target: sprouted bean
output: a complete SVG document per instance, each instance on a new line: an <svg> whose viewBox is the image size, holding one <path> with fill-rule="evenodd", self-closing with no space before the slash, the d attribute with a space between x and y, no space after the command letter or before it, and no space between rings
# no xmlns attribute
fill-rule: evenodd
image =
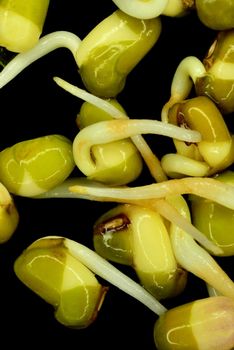
<svg viewBox="0 0 234 350"><path fill-rule="evenodd" d="M173 139L177 152L176 154L166 154L162 157L161 162L163 169L170 178L186 176L210 176L224 170L232 164L234 160L234 138L229 131L222 115L216 105L206 96L199 96L175 104L168 110L168 122L177 125L187 128L199 131L202 136L202 141L197 144L182 142L177 139Z"/></svg>
<svg viewBox="0 0 234 350"><path fill-rule="evenodd" d="M233 81L234 77L233 72L233 61L232 57L233 53L234 34L234 30L231 29L226 31L222 31L217 34L216 38L210 47L202 63L197 57L191 56L185 57L179 64L174 75L171 86L171 95L169 100L163 107L161 117L163 121L167 121L169 109L176 103L182 101L187 98L194 84L197 95L203 95L208 96L211 100L215 102L222 113L229 114L234 111L234 102Z"/></svg>
<svg viewBox="0 0 234 350"><path fill-rule="evenodd" d="M143 206L122 204L112 209L100 217L94 225L94 233L93 238L95 251L100 255L111 261L132 266L135 270L140 281L143 286L147 290L159 300L171 297L180 294L185 287L187 279L187 272L178 265L174 255L166 225L162 217L154 210ZM157 249L157 254L154 253Z"/></svg>
<svg viewBox="0 0 234 350"><path fill-rule="evenodd" d="M68 253L83 264L94 273L103 278L109 282L113 284L128 294L135 298L141 302L158 315L160 315L166 311L166 308L160 303L149 293L142 287L137 283L128 277L104 259L95 252L83 245L77 242L70 239L64 237L54 236L48 236L39 239L31 245L31 248L36 247L48 248L50 247L52 248L56 246L61 249L66 249ZM21 263L25 264L24 260L20 259L18 262L17 270L20 268L25 268L25 266L20 266Z"/></svg>
<svg viewBox="0 0 234 350"><path fill-rule="evenodd" d="M83 100L88 102L106 112L115 119L128 119L128 116L120 111L108 101L94 95L90 93L85 90L71 84L58 77L53 78L57 84L65 90L71 94ZM160 162L156 155L152 151L144 139L141 135L136 135L131 137L133 142L141 154L153 178L158 182L168 179L165 173L162 169Z"/></svg>
<svg viewBox="0 0 234 350"><path fill-rule="evenodd" d="M129 16L118 10L106 18L97 26L81 41L79 37L72 33L64 31L53 32L41 38L37 44L30 50L16 56L3 70L0 74L0 88L5 85L30 64L50 52L60 47L68 48L72 53L77 64L82 79L87 88L93 93L106 97L114 97L124 88L126 77L137 64L148 52L157 41L161 32L161 23L160 19L155 19L144 21ZM125 58L126 56L131 57L127 64ZM95 40L98 36L99 40Z"/></svg>

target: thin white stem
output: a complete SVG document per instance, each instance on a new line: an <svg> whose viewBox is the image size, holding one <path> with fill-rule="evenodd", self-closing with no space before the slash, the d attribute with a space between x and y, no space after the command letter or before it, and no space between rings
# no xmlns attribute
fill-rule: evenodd
<svg viewBox="0 0 234 350"><path fill-rule="evenodd" d="M0 89L13 79L21 72L27 67L35 61L53 51L56 49L64 47L70 50L76 60L77 51L80 45L81 41L76 35L70 32L64 31L57 31L42 37L34 47L26 52L20 53L13 58L3 69L0 74Z"/></svg>
<svg viewBox="0 0 234 350"><path fill-rule="evenodd" d="M174 252L176 259L181 266L188 271L192 272L195 275L202 279L213 287L223 295L234 299L234 283L225 272L218 264L210 254L196 243L191 236L186 233L181 231L178 233L175 231L171 233L171 240Z"/></svg>
<svg viewBox="0 0 234 350"><path fill-rule="evenodd" d="M90 199L85 196L84 196L74 192L70 191L70 187L81 185L79 186L98 187L103 188L104 191L106 187L104 184L90 180L85 177L77 177L75 178L70 178L66 179L63 183L45 192L35 196L32 197L36 199L61 198L82 199Z"/></svg>
<svg viewBox="0 0 234 350"><path fill-rule="evenodd" d="M159 183L135 187L113 187L91 186L83 184L80 184L70 187L69 190L82 196L82 198L86 198L91 200L125 202L132 202L141 200L165 198L170 195L185 194L194 194L218 203L230 209L234 210L234 186L227 184L212 178L188 177L189 178L173 179Z"/></svg>
<svg viewBox="0 0 234 350"><path fill-rule="evenodd" d="M73 240L64 237L56 236L49 236L38 239L40 240L53 239L62 240L64 245L72 256L77 259L94 273L112 284L124 292L128 294L142 303L155 313L155 314L160 315L166 312L167 310L163 305L148 292L140 285L119 270L106 260L100 256L94 251L83 245Z"/></svg>
<svg viewBox="0 0 234 350"><path fill-rule="evenodd" d="M206 74L206 70L202 62L197 58L193 56L188 56L181 61L177 68L172 81L171 88L171 96L168 102L164 105L162 109L161 116L162 121L167 122L168 120L168 112L171 107L176 103L181 101L187 98L191 90L193 85L196 82L197 78L204 76Z"/></svg>
<svg viewBox="0 0 234 350"><path fill-rule="evenodd" d="M71 94L101 109L110 115L115 119L129 119L129 117L114 106L106 100L98 97L82 89L67 82L60 78L56 77L55 76L54 80L59 86ZM159 160L155 154L154 154L145 140L141 135L136 135L131 137L132 141L135 145L140 153L146 164L153 178L158 182L167 180L167 177L162 168Z"/></svg>
<svg viewBox="0 0 234 350"><path fill-rule="evenodd" d="M160 199L162 200L157 200L151 201L151 204L154 209L162 216L178 227L184 229L182 230L186 232L204 247L216 255L222 254L223 250L219 247L218 247L203 234L194 226L192 225L190 221L185 218L178 212L176 208L175 208L164 199Z"/></svg>
<svg viewBox="0 0 234 350"><path fill-rule="evenodd" d="M80 88L58 77L54 77L53 79L59 87L60 87L74 96L79 98L101 109L116 119L128 119L127 115L122 112L117 108L106 100L92 94L83 89Z"/></svg>
<svg viewBox="0 0 234 350"><path fill-rule="evenodd" d="M174 96L180 96L180 100L182 100L186 98L189 94L191 90L192 84L196 82L197 78L204 76L206 74L206 70L202 62L197 58L193 56L188 56L182 60L177 68L174 76L172 81L171 90L171 95Z"/></svg>
<svg viewBox="0 0 234 350"><path fill-rule="evenodd" d="M131 137L131 139L137 148L145 162L152 176L156 182L160 182L168 180L167 179L167 177L161 165L161 163L157 156L153 153L151 149L145 140L142 136L143 135L136 135Z"/></svg>

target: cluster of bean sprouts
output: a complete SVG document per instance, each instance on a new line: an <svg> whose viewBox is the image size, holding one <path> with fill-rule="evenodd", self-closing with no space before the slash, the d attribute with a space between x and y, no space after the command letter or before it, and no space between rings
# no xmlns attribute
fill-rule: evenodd
<svg viewBox="0 0 234 350"><path fill-rule="evenodd" d="M2 241L7 241L15 231L20 220L13 202L13 196L29 197L40 202L53 198L68 198L139 206L155 211L171 226L170 233L171 244L175 258L180 267L200 278L206 283L208 296L221 295L230 299L234 299L234 283L228 275L219 265L213 256L222 256L223 252L222 248L209 239L204 234L183 211L178 210L171 200L173 196L179 197L186 195L198 197L221 206L229 210L234 210L234 190L233 181L220 181L216 175L232 168L234 157L234 143L232 133L224 128L227 135L226 155L220 167L198 159L191 161L178 154L162 162L146 141L144 135L159 135L173 140L175 144L194 145L204 142L203 130L199 131L186 126L176 125L170 122L170 112L174 106L189 98L194 83L206 74L206 67L197 57L185 57L172 78L171 95L162 107L161 120L130 118L125 111L116 107L111 101L114 96L107 96L96 93L93 81L86 83L88 79L84 78L84 86L79 87L57 76L53 78L55 84L73 96L72 98L85 102L110 116L110 120L103 120L81 128L72 142L72 159L68 165L64 163L64 173L60 168L53 180L49 179L48 184L42 184L33 180L34 172L27 168L17 186L11 185L10 171L11 155L17 153L17 147L1 152L0 157L1 205L11 207L13 222ZM57 236L47 236L39 239L35 244L43 244L49 241L60 242L70 254L90 269L93 273L109 282L138 300L159 316L166 314L168 309L147 290L90 248L68 238ZM99 180L96 174L102 171L102 164L99 169L92 150L97 146L119 141L129 139L139 153L153 181L140 186L129 183L120 183L114 184ZM33 62L59 48L65 48L70 51L82 75L87 47L93 41L92 34L86 42L73 33L66 31L57 31L41 37L37 44L27 51L17 54L5 67L0 74L0 89L10 82ZM158 28L156 43L161 31L160 15L179 17L187 15L194 5L193 1L185 9L183 1L157 0L141 1L128 0L130 1L113 0L120 13L144 21L155 19L154 25ZM58 138L48 137L43 142L52 142L48 149L52 151L54 142L60 147L62 158L70 157L70 141L60 136ZM194 165L196 175L186 176L180 168L186 169ZM75 165L84 176L70 176ZM22 143L22 149L31 151L29 142L29 147ZM122 87L117 87L117 94L124 89L125 80ZM41 142L40 138L34 143Z"/></svg>

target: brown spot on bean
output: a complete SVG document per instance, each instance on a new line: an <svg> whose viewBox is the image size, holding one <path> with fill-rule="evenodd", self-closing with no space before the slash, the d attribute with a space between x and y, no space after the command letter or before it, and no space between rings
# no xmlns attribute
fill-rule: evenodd
<svg viewBox="0 0 234 350"><path fill-rule="evenodd" d="M126 229L130 224L131 223L129 219L125 214L122 213L117 215L116 216L106 220L94 226L94 233L95 235L99 234L103 234L101 235L111 232L117 232Z"/></svg>

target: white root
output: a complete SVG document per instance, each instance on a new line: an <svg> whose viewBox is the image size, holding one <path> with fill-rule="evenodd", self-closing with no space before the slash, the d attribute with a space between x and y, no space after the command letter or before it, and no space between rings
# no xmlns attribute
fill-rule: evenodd
<svg viewBox="0 0 234 350"><path fill-rule="evenodd" d="M25 52L17 54L3 69L0 74L0 89L12 80L27 67L38 59L59 48L66 48L70 50L76 60L77 51L80 45L81 41L78 36L70 32L64 31L57 31L44 36L41 38L35 46L29 50Z"/></svg>
<svg viewBox="0 0 234 350"><path fill-rule="evenodd" d="M234 186L223 183L213 178L187 177L188 178L173 179L159 183L135 187L116 187L90 186L88 184L79 184L69 187L70 191L81 195L85 198L102 201L133 202L135 201L164 198L170 195L185 194L193 194L211 200L233 210L234 210Z"/></svg>
<svg viewBox="0 0 234 350"><path fill-rule="evenodd" d="M196 243L186 232L178 232L175 230L171 234L171 240L174 252L176 259L181 266L188 271L189 271L203 280L214 288L221 294L234 299L234 283L225 272L218 264L210 254Z"/></svg>
<svg viewBox="0 0 234 350"><path fill-rule="evenodd" d="M197 78L204 76L206 74L206 70L202 62L197 58L193 56L188 56L181 61L177 68L172 81L171 88L171 96L168 102L163 106L161 114L161 120L167 123L168 119L168 112L171 107L176 103L181 101L187 98L191 90L194 83L196 82Z"/></svg>

